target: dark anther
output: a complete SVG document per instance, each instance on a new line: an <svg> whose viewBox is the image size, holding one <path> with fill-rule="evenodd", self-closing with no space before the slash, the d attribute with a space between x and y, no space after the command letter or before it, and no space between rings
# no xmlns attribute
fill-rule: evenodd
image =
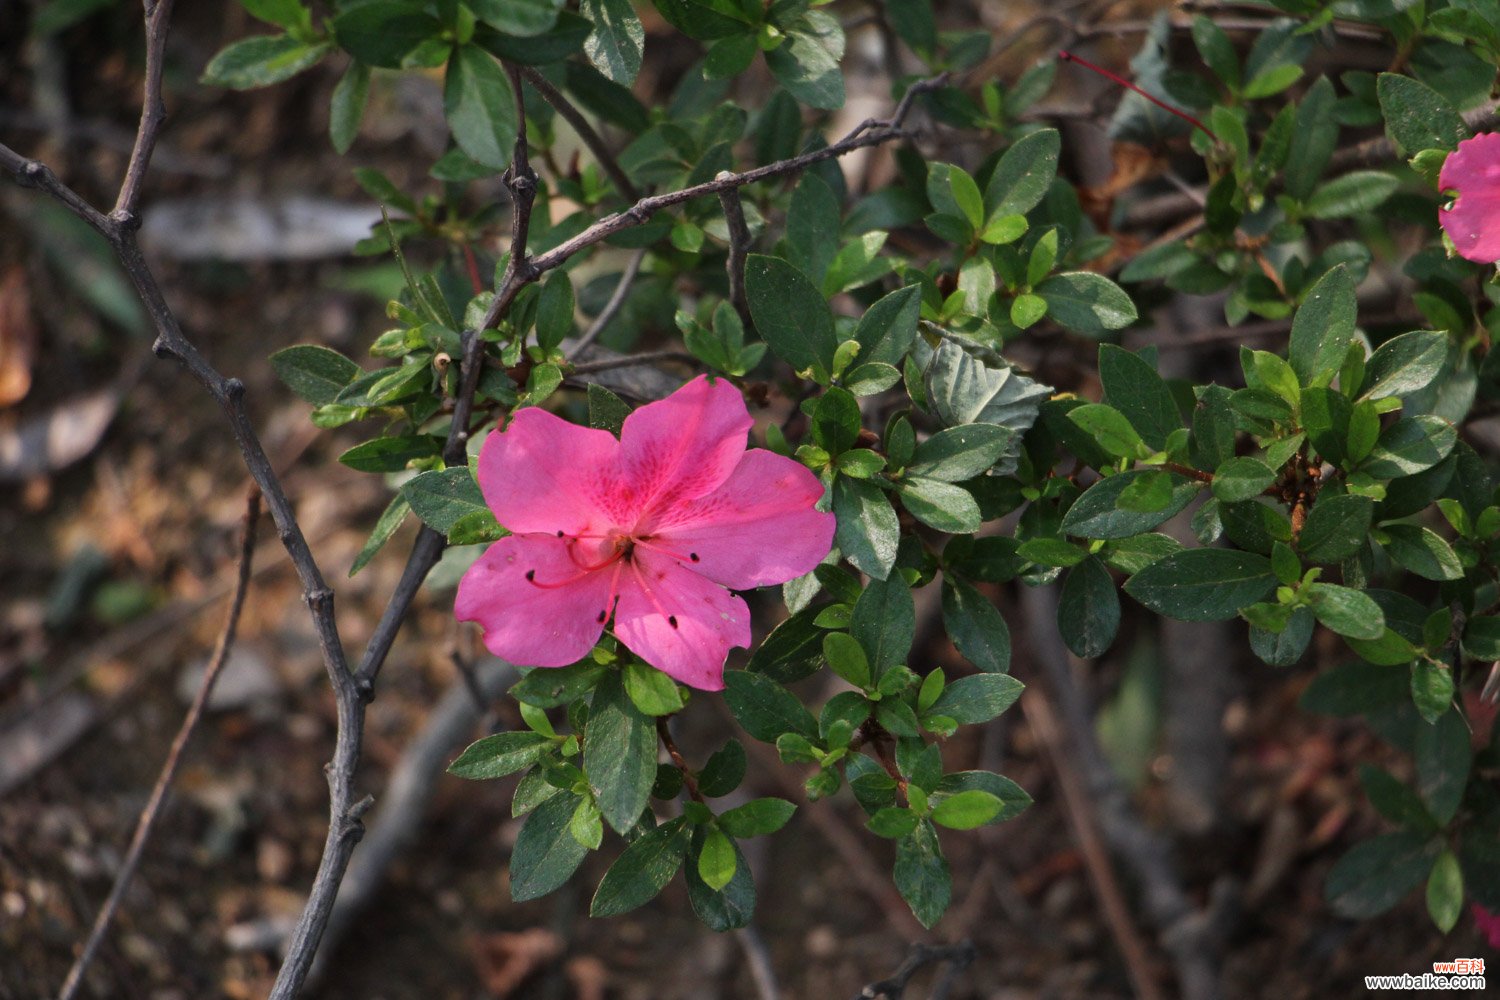
<svg viewBox="0 0 1500 1000"><path fill-rule="evenodd" d="M605 609L600 611L596 619L598 623L603 624L607 619L609 610Z"/></svg>
<svg viewBox="0 0 1500 1000"><path fill-rule="evenodd" d="M674 629L678 629L678 622L675 616L669 616L668 619L669 625Z"/></svg>
<svg viewBox="0 0 1500 1000"><path fill-rule="evenodd" d="M556 538L561 538L565 537L564 533L561 529L556 532Z"/></svg>
<svg viewBox="0 0 1500 1000"><path fill-rule="evenodd" d="M536 572L533 568L525 573L525 578L530 582L534 582Z"/></svg>
<svg viewBox="0 0 1500 1000"><path fill-rule="evenodd" d="M699 562L700 558L698 554L694 552L695 553L690 553L690 560L695 563Z"/></svg>

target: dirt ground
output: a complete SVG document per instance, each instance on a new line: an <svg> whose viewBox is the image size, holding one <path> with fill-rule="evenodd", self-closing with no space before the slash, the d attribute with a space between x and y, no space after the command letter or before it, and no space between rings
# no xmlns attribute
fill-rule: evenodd
<svg viewBox="0 0 1500 1000"><path fill-rule="evenodd" d="M106 893L224 615L247 479L217 408L174 364L151 360L148 336L102 249L33 193L0 183L0 351L11 376L24 367L30 387L0 405L0 441L44 422L62 429L75 416L76 454L0 481L0 775L16 779L0 791L0 998L54 995ZM278 944L299 911L323 844L335 707L294 577L269 525L264 524L240 640L221 699L189 748L187 764L88 983L92 995L128 998L260 997L275 977ZM1204 903L1217 882L1235 891L1222 957L1227 996L1287 999L1359 995L1364 973L1422 973L1433 961L1487 953L1467 917L1446 939L1434 930L1416 893L1385 916L1359 924L1337 918L1322 901L1322 879L1343 848L1380 828L1358 788L1358 762L1407 766L1364 728L1296 710L1296 694L1337 649L1320 650L1291 672L1259 665L1237 632L1228 647L1203 650L1232 688L1222 730L1227 754L1219 810L1194 833L1180 828L1166 800L1174 765L1149 728L1132 743L1143 764L1135 807L1172 846L1193 902ZM692 916L680 880L648 907L611 921L586 918L589 895L619 845L609 843L562 892L524 906L510 903L504 867L519 824L509 816L509 782L469 783L442 775L411 847L324 967L311 995L333 999L477 997L756 998L740 939L707 932ZM380 480L334 462L360 431L319 432L264 359L290 343L323 343L358 357L381 329L389 262L340 254L306 262L154 259L182 325L221 371L245 380L252 414L337 596L345 644L360 649L399 573L410 526L357 578L345 573L390 494ZM1018 820L976 833L943 835L955 876L954 906L924 941L972 940L978 956L950 994L955 998L1107 998L1133 995L1117 933L1102 911L1080 837L1030 713L1015 709L984 732L949 742L948 767L991 766L1018 781L1037 801ZM350 168L376 164L420 191L432 152L434 82L417 80L390 87L348 161L325 141L327 99L337 73L326 68L270 90L228 95L193 83L216 48L257 29L236 5L181 5L167 72L170 116L146 200L314 197L364 205ZM888 882L891 854L846 794L806 807L755 856L760 894L756 923L786 998L841 998L892 972L917 935ZM25 11L10 3L0 13L0 137L49 163L98 204L112 196L138 109L138 14L118 4L43 42L25 38ZM452 652L474 642L452 623L450 591L425 591L383 673L370 715L359 788L380 797L386 777L456 678ZM1092 699L1117 707L1131 664L1160 658L1161 642L1143 617L1104 660L1077 673ZM727 726L713 698L698 698L683 721L683 749L701 761ZM1016 593L994 592L1016 635L1016 673L1046 698ZM753 754L749 784L757 794L788 795L797 773ZM1170 960L1137 905L1132 920L1166 995L1175 995ZM931 642L917 655L962 669L947 642ZM26 764L36 747L51 747L46 762ZM519 721L502 704L500 726Z"/></svg>

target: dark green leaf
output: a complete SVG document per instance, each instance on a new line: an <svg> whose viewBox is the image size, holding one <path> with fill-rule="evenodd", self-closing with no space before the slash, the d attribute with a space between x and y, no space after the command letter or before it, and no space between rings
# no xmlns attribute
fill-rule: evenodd
<svg viewBox="0 0 1500 1000"><path fill-rule="evenodd" d="M980 670L989 673L1004 673L1008 671L1011 657L1011 641L1007 623L992 602L969 583L957 578L946 578L943 585L942 598L942 611L945 630L960 653Z"/></svg>
<svg viewBox="0 0 1500 1000"><path fill-rule="evenodd" d="M1068 534L1090 539L1124 539L1149 531L1184 509L1202 489L1200 484L1176 474L1171 474L1172 493L1170 502L1161 509L1149 513L1120 508L1119 501L1122 493L1143 477L1152 474L1155 470L1142 468L1112 475L1093 484L1069 508L1061 523L1062 531Z"/></svg>
<svg viewBox="0 0 1500 1000"><path fill-rule="evenodd" d="M608 389L596 383L590 383L587 392L589 416L589 426L595 429L607 430L618 437L622 429L624 420L631 412L629 405Z"/></svg>
<svg viewBox="0 0 1500 1000"><path fill-rule="evenodd" d="M510 690L510 694L519 701L540 708L556 707L573 701L596 685L607 669L589 659L581 663L561 668L537 668L530 671Z"/></svg>
<svg viewBox="0 0 1500 1000"><path fill-rule="evenodd" d="M477 17L497 30L509 35L527 37L543 34L553 27L557 21L559 9L564 5L562 0L468 0L468 5Z"/></svg>
<svg viewBox="0 0 1500 1000"><path fill-rule="evenodd" d="M1129 295L1110 279L1092 272L1063 272L1051 276L1034 290L1048 303L1048 316L1074 333L1101 339L1107 332L1128 326L1137 319L1137 310Z"/></svg>
<svg viewBox="0 0 1500 1000"><path fill-rule="evenodd" d="M682 693L676 682L668 675L657 669L632 658L624 667L624 687L631 701L642 714L649 716L665 716L681 710L684 705Z"/></svg>
<svg viewBox="0 0 1500 1000"><path fill-rule="evenodd" d="M1126 592L1150 609L1168 617L1189 621L1210 621L1231 618L1242 608L1263 598L1276 584L1267 558L1252 553L1205 548L1184 550L1154 563L1130 578L1125 585Z"/></svg>
<svg viewBox="0 0 1500 1000"><path fill-rule="evenodd" d="M1389 72L1378 74L1377 91L1388 135L1407 157L1426 149L1442 149L1451 151L1470 134L1462 118L1449 101L1427 85L1409 76Z"/></svg>
<svg viewBox="0 0 1500 1000"><path fill-rule="evenodd" d="M837 522L835 541L841 552L859 570L876 579L885 579L894 564L900 537L899 520L890 502L881 489L869 481L840 476L835 482L833 507Z"/></svg>
<svg viewBox="0 0 1500 1000"><path fill-rule="evenodd" d="M447 772L458 777L474 780L492 779L512 774L534 763L551 741L548 737L528 730L501 733L483 738L472 744L448 766Z"/></svg>
<svg viewBox="0 0 1500 1000"><path fill-rule="evenodd" d="M1168 435L1182 426L1181 417L1168 387L1153 365L1139 355L1112 344L1100 345L1098 358L1100 379L1105 393L1105 401L1123 414L1145 442L1154 450L1164 449Z"/></svg>
<svg viewBox="0 0 1500 1000"><path fill-rule="evenodd" d="M898 573L885 580L872 580L856 602L851 623L851 632L868 654L873 675L878 680L889 668L905 662L915 636L915 605L909 588Z"/></svg>
<svg viewBox="0 0 1500 1000"><path fill-rule="evenodd" d="M503 170L511 162L517 133L517 120L514 100L506 73L488 52L475 44L458 46L447 66L444 88L444 111L455 140L464 153L481 165Z"/></svg>
<svg viewBox="0 0 1500 1000"><path fill-rule="evenodd" d="M1117 591L1108 571L1096 556L1090 556L1068 572L1064 580L1058 602L1057 621L1059 632L1070 650L1081 658L1094 658L1103 654L1114 640L1120 621L1120 605Z"/></svg>
<svg viewBox="0 0 1500 1000"><path fill-rule="evenodd" d="M624 833L635 825L646 806L656 774L657 733L653 721L637 708L626 693L621 672L608 671L595 688L584 738L583 767L604 819L617 832Z"/></svg>
<svg viewBox="0 0 1500 1000"><path fill-rule="evenodd" d="M1356 554L1367 537L1371 522L1373 503L1369 498L1348 494L1320 496L1313 505L1297 541L1298 552L1308 563L1327 564L1339 562Z"/></svg>
<svg viewBox="0 0 1500 1000"><path fill-rule="evenodd" d="M768 677L746 671L728 671L725 675L725 700L736 720L749 735L762 742L773 743L784 733L793 732L809 738L817 737L817 723L795 695Z"/></svg>
<svg viewBox="0 0 1500 1000"><path fill-rule="evenodd" d="M821 293L800 270L780 258L750 254L745 265L746 296L757 329L775 353L798 370L813 370L823 381L829 377L838 343L830 310Z"/></svg>
<svg viewBox="0 0 1500 1000"><path fill-rule="evenodd" d="M1452 424L1439 416L1423 415L1415 417L1404 417L1382 431L1375 447L1368 458L1358 468L1374 477L1391 479L1415 474L1433 466L1444 459L1453 449L1457 441L1456 430Z"/></svg>
<svg viewBox="0 0 1500 1000"><path fill-rule="evenodd" d="M1425 835L1410 830L1376 836L1357 844L1340 858L1329 873L1325 886L1325 896L1334 909L1342 915L1357 919L1366 919L1387 911L1426 878L1439 847Z"/></svg>
<svg viewBox="0 0 1500 1000"><path fill-rule="evenodd" d="M785 29L786 39L781 45L765 53L767 66L786 90L799 101L814 108L835 109L843 106L845 99L844 77L838 65L844 50L844 35L837 21L823 11L811 11Z"/></svg>
<svg viewBox="0 0 1500 1000"><path fill-rule="evenodd" d="M686 872L689 901L696 915L713 931L722 932L745 926L750 921L755 906L756 892L747 861L737 845L731 841L735 857L734 875L726 886L716 891L706 884L699 873L697 864L687 865ZM691 854L700 856L707 838L706 828L700 826L693 829Z"/></svg>
<svg viewBox="0 0 1500 1000"><path fill-rule="evenodd" d="M796 807L792 802L778 798L759 798L720 814L718 821L722 829L731 836L737 838L755 837L774 833L782 828L789 821Z"/></svg>
<svg viewBox="0 0 1500 1000"><path fill-rule="evenodd" d="M790 682L806 676L816 670L820 661L824 630L814 624L819 609L806 609L791 616L777 626L752 653L746 668L751 673L763 674L779 682Z"/></svg>
<svg viewBox="0 0 1500 1000"><path fill-rule="evenodd" d="M231 44L216 55L204 70L201 83L235 89L248 89L267 86L286 80L319 62L331 50L327 42L310 45L288 35L271 35L246 38Z"/></svg>
<svg viewBox="0 0 1500 1000"><path fill-rule="evenodd" d="M546 895L563 885L582 862L588 851L569 833L569 825L579 800L573 795L555 794L538 805L523 824L511 856L510 867L510 888L513 902L523 902Z"/></svg>
<svg viewBox="0 0 1500 1000"><path fill-rule="evenodd" d="M747 758L743 747L738 740L729 739L723 747L711 755L698 777L700 793L709 799L727 795L738 787L744 778L747 765Z"/></svg>
<svg viewBox="0 0 1500 1000"><path fill-rule="evenodd" d="M1456 709L1449 709L1433 724L1417 725L1414 752L1417 776L1417 790L1434 820L1443 826L1453 819L1464 796L1472 763L1469 732L1462 716Z"/></svg>
<svg viewBox="0 0 1500 1000"><path fill-rule="evenodd" d="M949 796L970 790L982 790L998 798L1003 804L1001 811L988 822L992 824L1010 819L1026 809L1032 802L1031 796L1015 782L1001 775L981 770L948 773L942 776L929 800L934 807Z"/></svg>
<svg viewBox="0 0 1500 1000"><path fill-rule="evenodd" d="M436 18L426 12L424 4L413 0L375 0L346 9L333 20L333 27L338 43L359 61L371 66L394 69L400 67L403 59L424 43L441 35L442 25Z"/></svg>
<svg viewBox="0 0 1500 1000"><path fill-rule="evenodd" d="M955 534L977 531L982 523L981 511L972 494L960 486L918 476L908 476L898 485L904 507L918 520L937 530Z"/></svg>
<svg viewBox="0 0 1500 1000"><path fill-rule="evenodd" d="M989 721L1013 705L1024 689L1024 684L1008 674L988 673L963 677L949 683L929 711L931 715L947 716L962 724L976 724Z"/></svg>
<svg viewBox="0 0 1500 1000"><path fill-rule="evenodd" d="M360 367L337 351L316 345L298 345L275 352L268 358L278 377L301 398L316 406L332 403L339 393L361 374Z"/></svg>
<svg viewBox="0 0 1500 1000"><path fill-rule="evenodd" d="M812 426L814 441L831 455L838 455L854 445L861 429L861 414L857 400L846 390L835 386L829 388L818 401L813 415Z"/></svg>
<svg viewBox="0 0 1500 1000"><path fill-rule="evenodd" d="M441 440L431 435L414 435L410 436L378 438L355 446L339 456L339 461L350 468L364 472L394 472L404 470L412 460L433 457L441 452Z"/></svg>
<svg viewBox="0 0 1500 1000"><path fill-rule="evenodd" d="M912 833L898 841L893 876L897 888L924 927L932 927L946 910L951 899L952 883L949 867L942 854L935 828L924 819Z"/></svg>
<svg viewBox="0 0 1500 1000"><path fill-rule="evenodd" d="M331 97L329 128L331 144L340 155L347 153L358 133L368 95L370 76L370 68L363 63L356 61L350 64L341 77Z"/></svg>
<svg viewBox="0 0 1500 1000"><path fill-rule="evenodd" d="M961 482L982 474L995 464L1015 439L1016 433L1010 429L991 424L980 423L948 428L939 432L918 445L908 470L913 475L949 482Z"/></svg>
<svg viewBox="0 0 1500 1000"><path fill-rule="evenodd" d="M899 366L915 339L920 309L920 289L916 286L909 286L889 293L867 309L854 332L854 338L862 347L857 359L859 365L875 362Z"/></svg>
<svg viewBox="0 0 1500 1000"><path fill-rule="evenodd" d="M630 844L610 868L601 882L590 906L590 917L614 916L637 908L658 895L681 867L688 847L689 835L685 819L679 817L647 831Z"/></svg>
<svg viewBox="0 0 1500 1000"><path fill-rule="evenodd" d="M1060 142L1059 133L1054 129L1042 129L1027 135L1012 145L1001 158L991 175L984 196L984 218L990 220L1012 215L1024 215L1042 201L1056 176Z"/></svg>
<svg viewBox="0 0 1500 1000"><path fill-rule="evenodd" d="M1404 396L1428 387L1441 371L1447 357L1448 339L1442 332L1413 331L1392 338L1379 346L1367 361L1360 399L1377 399L1393 396Z"/></svg>
<svg viewBox="0 0 1500 1000"><path fill-rule="evenodd" d="M460 518L473 513L489 513L477 484L467 466L425 472L407 481L401 488L402 494L420 519L429 527L446 536Z"/></svg>
<svg viewBox="0 0 1500 1000"><path fill-rule="evenodd" d="M410 507L403 495L397 492L378 520L370 535L353 562L349 571L351 577L365 567L401 525L410 511Z"/></svg>
<svg viewBox="0 0 1500 1000"><path fill-rule="evenodd" d="M1355 283L1346 266L1339 265L1326 272L1307 294L1294 317L1288 350L1290 363L1303 387L1329 385L1343 362L1354 333L1356 317Z"/></svg>
<svg viewBox="0 0 1500 1000"><path fill-rule="evenodd" d="M579 11L593 23L593 29L584 45L585 52L592 63L601 73L615 83L628 86L633 83L641 67L644 44L644 28L630 0L582 0Z"/></svg>
<svg viewBox="0 0 1500 1000"><path fill-rule="evenodd" d="M1247 500L1259 495L1277 479L1279 473L1258 459L1250 457L1235 457L1226 461L1215 470L1211 486L1214 495L1222 501L1229 503Z"/></svg>
<svg viewBox="0 0 1500 1000"><path fill-rule="evenodd" d="M1381 529L1387 538L1382 545L1393 561L1410 572L1429 580L1458 580L1464 576L1464 569L1450 544L1430 529L1412 524L1390 524Z"/></svg>
<svg viewBox="0 0 1500 1000"><path fill-rule="evenodd" d="M1361 170L1345 174L1323 184L1311 193L1304 205L1304 213L1312 219L1338 219L1369 212L1383 204L1397 189L1399 181L1387 172L1375 170Z"/></svg>

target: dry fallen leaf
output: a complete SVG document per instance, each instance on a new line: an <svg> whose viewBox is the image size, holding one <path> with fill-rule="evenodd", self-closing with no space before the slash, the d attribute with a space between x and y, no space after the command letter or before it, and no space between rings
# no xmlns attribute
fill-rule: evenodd
<svg viewBox="0 0 1500 1000"><path fill-rule="evenodd" d="M112 388L70 400L49 411L13 427L0 428L0 482L22 482L60 469L87 455L99 442L117 410L120 397L118 391Z"/></svg>
<svg viewBox="0 0 1500 1000"><path fill-rule="evenodd" d="M31 373L37 336L35 325L32 319L30 297L26 274L23 267L16 265L11 267L0 281L0 408L13 405L25 397L31 386Z"/></svg>
<svg viewBox="0 0 1500 1000"><path fill-rule="evenodd" d="M471 948L477 972L486 992L500 999L510 996L530 976L562 954L564 941L556 934L541 927L523 931L477 935L472 939Z"/></svg>

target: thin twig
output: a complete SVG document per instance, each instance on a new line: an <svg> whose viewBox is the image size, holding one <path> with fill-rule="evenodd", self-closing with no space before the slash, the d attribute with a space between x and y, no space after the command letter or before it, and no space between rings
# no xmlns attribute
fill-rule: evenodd
<svg viewBox="0 0 1500 1000"><path fill-rule="evenodd" d="M685 788L694 801L702 803L704 799L699 788L695 774L687 763L671 734L668 718L660 715L656 720L656 726L659 738L674 765L682 775Z"/></svg>
<svg viewBox="0 0 1500 1000"><path fill-rule="evenodd" d="M696 365L698 359L684 352L673 350L660 350L622 357L605 359L573 365L569 368L567 374L576 375L595 373L615 369L657 364L666 361L677 361Z"/></svg>
<svg viewBox="0 0 1500 1000"><path fill-rule="evenodd" d="M742 949L760 1000L780 1000L780 991L768 950L753 922L735 931L735 936Z"/></svg>
<svg viewBox="0 0 1500 1000"><path fill-rule="evenodd" d="M751 240L751 234L746 221L738 188L719 192L719 198L727 226L729 239L729 251L726 261L726 269L729 288L729 300L744 324L748 326L751 322L744 286L744 268Z"/></svg>
<svg viewBox="0 0 1500 1000"><path fill-rule="evenodd" d="M200 683L198 691L177 733L145 807L140 816L132 839L108 897L98 913L83 949L70 970L59 992L59 1000L72 1000L76 995L88 967L102 944L127 888L138 866L166 798L166 794L179 769L186 746L203 715L216 682L226 664L234 643L238 623L249 587L261 497L258 489L253 489L247 498L238 563L237 582L214 653Z"/></svg>
<svg viewBox="0 0 1500 1000"><path fill-rule="evenodd" d="M583 114L533 66L520 67L521 75L529 82L550 106L572 126L579 137L594 155L602 168L622 195L627 199L636 200L640 198L640 192L620 166L613 151Z"/></svg>
<svg viewBox="0 0 1500 1000"><path fill-rule="evenodd" d="M637 250L628 261L618 280L609 300L575 344L569 356L575 358L581 355L600 335L621 309L638 275L649 249L644 247Z"/></svg>
<svg viewBox="0 0 1500 1000"><path fill-rule="evenodd" d="M138 204L141 186L166 115L161 86L162 82L164 45L173 0L145 0L146 35L148 40L145 56L145 76L141 117L137 130L136 138L111 216L123 224L132 224Z"/></svg>
<svg viewBox="0 0 1500 1000"><path fill-rule="evenodd" d="M972 942L965 940L950 946L934 946L914 944L897 970L888 978L865 985L853 1000L902 1000L907 986L916 973L934 963L945 963L948 967L946 973L933 990L932 997L936 1000L947 995L958 975L971 964L976 956L976 950Z"/></svg>

